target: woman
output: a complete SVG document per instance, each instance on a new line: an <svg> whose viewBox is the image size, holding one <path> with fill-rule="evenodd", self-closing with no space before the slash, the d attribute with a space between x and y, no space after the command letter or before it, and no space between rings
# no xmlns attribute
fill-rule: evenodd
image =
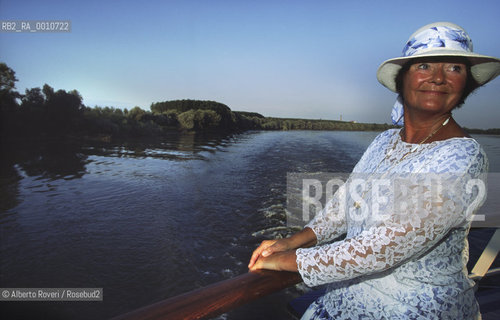
<svg viewBox="0 0 500 320"><path fill-rule="evenodd" d="M298 271L308 286L328 284L327 293L311 304L302 319L480 319L479 308L474 296L472 281L467 278L467 236L471 221L470 214L476 211L485 197L480 186L488 165L485 153L476 141L468 136L452 117L452 110L460 106L472 91L490 81L500 74L500 59L472 53L472 41L462 27L449 23L434 23L420 28L410 38L403 51L403 57L388 60L379 67L377 77L382 84L399 95L392 114L394 122L403 125L403 129L394 129L381 133L371 144L355 167L350 179L336 192L332 201L300 232L286 239L264 241L253 253L249 265L250 270L263 269ZM352 186L355 174L363 174L368 186L379 180L388 179L394 184L386 186L381 197L370 190ZM345 239L335 241L343 234ZM433 179L439 183L428 184Z"/></svg>

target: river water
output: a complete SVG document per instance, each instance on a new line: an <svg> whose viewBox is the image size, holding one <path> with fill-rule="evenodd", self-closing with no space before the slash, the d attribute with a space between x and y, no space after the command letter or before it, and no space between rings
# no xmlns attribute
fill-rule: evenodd
<svg viewBox="0 0 500 320"><path fill-rule="evenodd" d="M106 319L175 295L247 272L247 264L251 252L263 239L286 235L294 230L279 227L285 225L286 175L291 172L349 172L377 132L290 131L286 132L249 132L232 135L173 135L158 141L117 143L65 144L53 141L2 146L0 185L0 288L103 288L103 302L48 302L2 303L2 313L58 319ZM262 318L287 319L286 301L300 294L300 288L291 288L220 317L230 319L249 319ZM492 171L500 172L500 136L475 136L489 153Z"/></svg>

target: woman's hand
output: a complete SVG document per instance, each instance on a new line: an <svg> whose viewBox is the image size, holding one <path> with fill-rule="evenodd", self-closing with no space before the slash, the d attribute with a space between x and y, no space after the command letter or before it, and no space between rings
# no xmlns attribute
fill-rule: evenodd
<svg viewBox="0 0 500 320"><path fill-rule="evenodd" d="M287 251L276 252L266 257L260 255L257 260L251 267L248 268L252 271L260 269L264 269L280 271L290 271L297 272L298 270L296 260L296 255L295 250L291 250Z"/></svg>
<svg viewBox="0 0 500 320"><path fill-rule="evenodd" d="M263 241L258 248L254 250L248 266L249 270L264 269L293 271L297 271L296 256L295 249L309 247L315 245L317 241L314 231L311 228L307 227L288 238L283 239L267 240Z"/></svg>
<svg viewBox="0 0 500 320"><path fill-rule="evenodd" d="M268 257L274 253L286 251L290 249L290 245L288 239L276 239L274 240L267 240L263 241L257 249L255 249L253 253L249 263L248 267L251 271L258 259L262 257L264 258Z"/></svg>

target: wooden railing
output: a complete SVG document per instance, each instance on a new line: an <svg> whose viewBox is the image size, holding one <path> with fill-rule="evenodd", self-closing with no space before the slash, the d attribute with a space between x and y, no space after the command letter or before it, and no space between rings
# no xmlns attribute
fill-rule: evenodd
<svg viewBox="0 0 500 320"><path fill-rule="evenodd" d="M130 320L141 319L154 320L167 319L171 320L178 319L198 319L214 317L256 299L291 286L302 281L298 273L263 270L259 270L241 275L231 279L226 280L177 296L164 300L120 316L112 319L115 320Z"/></svg>

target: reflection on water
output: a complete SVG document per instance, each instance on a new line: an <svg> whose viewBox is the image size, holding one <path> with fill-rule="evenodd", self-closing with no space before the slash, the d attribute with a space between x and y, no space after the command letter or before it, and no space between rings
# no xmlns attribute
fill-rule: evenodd
<svg viewBox="0 0 500 320"><path fill-rule="evenodd" d="M190 160L203 159L203 152L213 153L219 150L231 142L234 138L233 136L213 133L214 134L203 134L187 133L185 134L172 134L161 140L150 140L126 141L113 145L106 143L100 145L95 143L83 147L87 154L116 157L154 158L168 160Z"/></svg>
<svg viewBox="0 0 500 320"><path fill-rule="evenodd" d="M44 313L50 318L106 318L245 272L250 252L262 239L286 235L293 231L285 227L286 179L287 172L349 172L376 133L372 132L251 132L235 135L173 135L157 141L131 141L115 143L61 143L57 141L17 145L2 145L0 181L0 284L4 287L104 287L103 303L48 303L2 304L6 309L16 313L23 312L29 316ZM228 319L287 318L285 302L298 293L291 289L230 313ZM485 137L485 150L499 156L490 156L491 168L498 168L500 156L498 137Z"/></svg>
<svg viewBox="0 0 500 320"><path fill-rule="evenodd" d="M0 190L1 210L5 211L15 206L17 202L16 196L17 192L16 183L25 176L32 177L37 177L37 180L54 180L63 179L68 180L82 177L86 172L86 166L90 161L88 156L150 158L169 160L199 160L204 158L203 152L214 153L233 141L233 137L221 134L192 134L172 134L161 140L144 140L120 142L114 144L102 142L85 143L58 141L48 141L42 140L34 142L27 141L6 143L2 145L2 151L0 181Z"/></svg>

